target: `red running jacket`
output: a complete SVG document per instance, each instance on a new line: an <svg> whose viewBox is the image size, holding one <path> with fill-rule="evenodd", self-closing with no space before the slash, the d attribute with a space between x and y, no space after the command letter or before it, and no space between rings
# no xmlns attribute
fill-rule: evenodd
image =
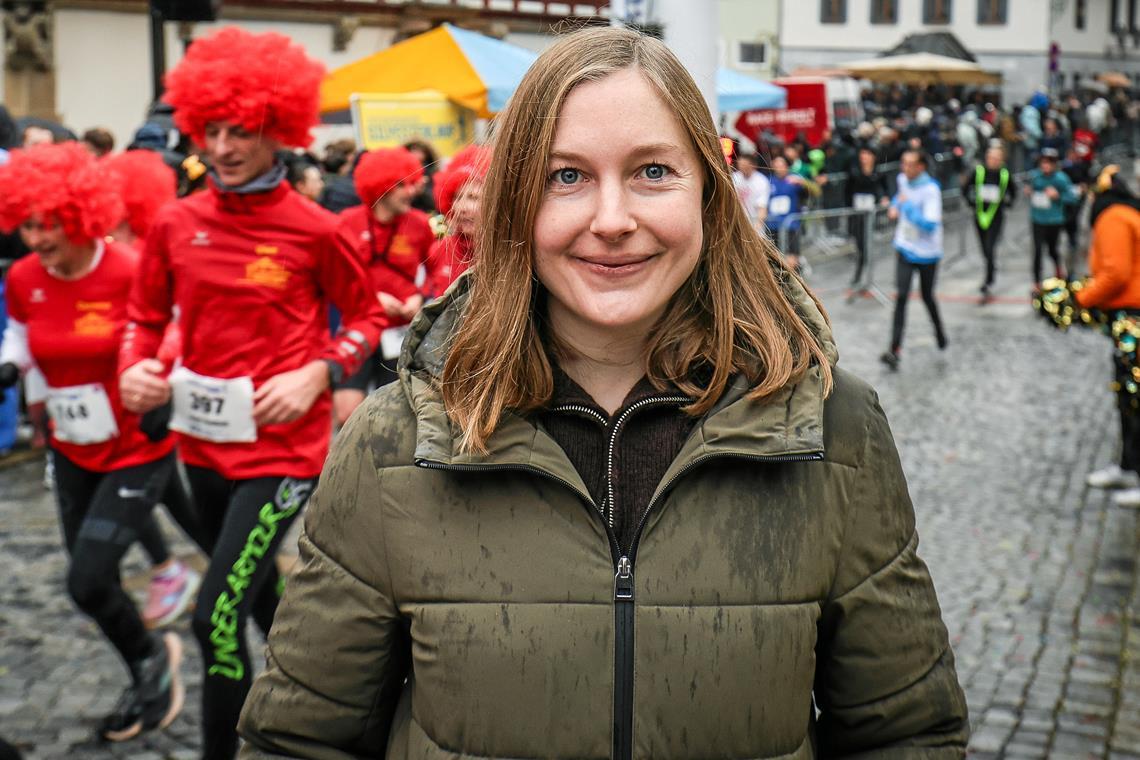
<svg viewBox="0 0 1140 760"><path fill-rule="evenodd" d="M372 217L368 207L361 205L344 210L339 216L339 233L351 243L359 261L370 273L373 287L376 292L385 292L403 301L420 292L415 282L420 265L427 267L428 280L433 276L428 254L434 239L427 214L414 208L386 224L381 224ZM387 316L386 326L401 326L407 322Z"/></svg>
<svg viewBox="0 0 1140 760"><path fill-rule="evenodd" d="M337 363L347 377L376 349L384 316L364 272L347 241L337 236L337 218L283 184L266 193L242 194L223 192L214 187L164 207L151 229L131 296L128 313L131 320L120 351L120 372L145 358L155 357L176 307L182 339L182 365L199 374L216 378L250 377L255 388L271 377L322 358ZM258 428L256 442L220 443L180 435L180 457L188 464L210 468L231 479L279 476L310 478L320 474L331 436L331 394L325 391L306 414L294 422ZM329 337L327 311L329 300L342 311L342 325L335 339Z"/></svg>
<svg viewBox="0 0 1140 760"><path fill-rule="evenodd" d="M473 253L473 243L469 238L456 235L449 235L438 240L433 244L429 254L429 276L424 285L424 293L427 298L432 299L440 297L454 281L470 267Z"/></svg>
<svg viewBox="0 0 1140 760"><path fill-rule="evenodd" d="M118 433L115 437L100 443L78 444L58 440L53 423L52 446L70 461L89 471L108 472L153 461L169 453L175 442L173 435L155 444L139 430L140 417L123 409L119 393L117 363L122 335L127 321L128 299L138 263L138 254L127 246L107 242L93 269L77 280L62 280L46 271L35 254L23 257L10 267L5 290L10 318L25 326L30 355L52 389L97 384L104 388Z"/></svg>

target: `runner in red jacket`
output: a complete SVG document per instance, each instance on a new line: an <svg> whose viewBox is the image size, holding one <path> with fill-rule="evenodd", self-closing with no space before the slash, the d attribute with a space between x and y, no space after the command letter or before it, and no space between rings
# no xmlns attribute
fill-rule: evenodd
<svg viewBox="0 0 1140 760"><path fill-rule="evenodd" d="M443 172L437 173L434 184L435 199L438 210L447 217L449 230L447 235L434 243L429 254L429 276L424 286L424 293L430 300L439 297L471 265L474 252L474 238L480 210L483 183L490 164L491 152L486 146L471 145L457 153Z"/></svg>
<svg viewBox="0 0 1140 760"><path fill-rule="evenodd" d="M140 254L145 244L145 238L159 210L176 199L177 176L158 153L148 150L129 150L102 159L104 167L112 177L124 207L122 220L112 231L110 237ZM151 520L140 533L139 542L154 564L143 619L149 628L168 626L181 615L195 596L200 583L200 576L171 553L156 522ZM201 547L204 542L191 498L180 477L170 478L162 502L181 529ZM152 412L143 418L142 427L149 436L155 439L166 435L167 409ZM170 359L176 358L180 351L180 337L176 322L168 327L165 342Z"/></svg>
<svg viewBox="0 0 1140 760"><path fill-rule="evenodd" d="M183 698L178 669L182 649L177 635L158 637L148 632L135 606L120 585L119 563L151 518L152 509L174 472L173 440L153 441L141 431L139 416L123 408L116 383L119 342L127 320L127 301L138 258L131 249L102 240L123 213L119 197L107 174L78 142L13 151L11 162L0 170L0 229L19 228L24 241L35 254L19 260L9 271L6 290L9 318L0 354L0 388L9 386L35 362L49 385L47 406L52 423L50 446L64 539L70 559L66 586L76 605L96 622L127 664L133 680L112 712L101 722L100 733L106 740L123 741L145 731L168 726L181 709Z"/></svg>
<svg viewBox="0 0 1140 760"><path fill-rule="evenodd" d="M176 126L202 146L212 168L209 189L162 209L150 232L128 312L133 322L122 345L120 381L126 405L140 412L174 397L170 428L180 432L180 447L212 557L199 594L192 627L204 655L202 756L214 759L233 758L237 748L236 723L252 678L245 629L250 614L267 633L276 607L275 552L314 486L328 449L331 427L329 386L354 371L376 346L383 316L366 274L345 240L336 234L336 218L290 188L275 152L283 146L304 146L317 119L318 91L324 68L286 37L226 28L197 41L167 79L167 101L174 106ZM182 335L181 363L171 373L155 356L176 307ZM328 301L339 307L344 319L335 339L327 336Z"/></svg>
<svg viewBox="0 0 1140 760"><path fill-rule="evenodd" d="M370 272L372 285L386 316L385 328L379 348L362 369L338 384L334 399L336 423L342 424L363 399L370 385L378 387L395 380L395 363L407 325L423 305L424 296L418 283L420 268L429 265L429 250L434 239L427 215L411 207L423 169L415 156L405 148L369 150L359 161L352 177L363 205L347 209L340 214L340 234L352 244L360 261Z"/></svg>

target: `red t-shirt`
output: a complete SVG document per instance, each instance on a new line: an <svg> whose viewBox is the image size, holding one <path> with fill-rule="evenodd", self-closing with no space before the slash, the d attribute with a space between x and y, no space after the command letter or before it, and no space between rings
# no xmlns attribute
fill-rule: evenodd
<svg viewBox="0 0 1140 760"><path fill-rule="evenodd" d="M412 209L386 224L381 224L374 219L368 207L361 205L344 210L340 215L339 233L352 244L360 262L369 270L375 291L387 293L403 301L421 292L415 282L419 267L424 265L430 280L431 274L429 251L435 238L427 215L416 209ZM403 325L404 321L389 317L387 322L392 326Z"/></svg>
<svg viewBox="0 0 1140 760"><path fill-rule="evenodd" d="M53 428L52 447L84 470L107 472L153 461L171 452L176 441L173 435L155 444L139 430L139 416L126 411L120 403L117 366L120 343L127 320L127 302L139 258L129 247L109 242L92 270L77 280L62 280L47 272L34 254L22 258L13 265L7 277L6 294L10 318L26 326L30 353L52 390L100 383L111 407L118 435L102 443L78 444L58 440Z"/></svg>
<svg viewBox="0 0 1140 760"><path fill-rule="evenodd" d="M430 250L429 257L431 274L424 286L424 293L429 298L439 298L453 282L470 267L473 253L473 244L469 238L457 235L449 235L435 242Z"/></svg>
<svg viewBox="0 0 1140 760"><path fill-rule="evenodd" d="M347 243L336 232L337 218L283 184L268 192L251 194L226 193L213 188L168 205L160 213L150 231L129 305L130 326L123 341L120 370L159 353L164 333L177 305L182 367L200 375L216 379L250 378L255 389L274 375L300 368L316 358L338 362L347 377L376 349L384 316L366 275ZM229 479L283 476L307 478L320 474L331 435L331 394L325 391L301 419L258 428L256 442L218 442L181 434L179 454L186 463L213 469ZM336 337L329 338L327 308L329 300L342 311L342 325Z"/></svg>

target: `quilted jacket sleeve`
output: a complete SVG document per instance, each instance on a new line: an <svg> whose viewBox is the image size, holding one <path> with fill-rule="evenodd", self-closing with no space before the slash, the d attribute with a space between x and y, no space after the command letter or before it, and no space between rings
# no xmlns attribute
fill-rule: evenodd
<svg viewBox="0 0 1140 760"><path fill-rule="evenodd" d="M877 399L867 399L862 427L864 447L851 490L843 547L831 596L824 607L820 624L815 695L820 712L817 729L822 757L859 756L914 758L951 758L963 756L968 735L967 706L955 672L954 661L932 581L925 565L918 556L914 514L894 442Z"/></svg>
<svg viewBox="0 0 1140 760"><path fill-rule="evenodd" d="M266 672L253 684L239 723L239 731L247 743L241 758L295 757L328 760L384 756L393 714L409 666L409 638L390 591L383 528L375 498L383 487L381 475L373 460L371 426L372 409L365 404L340 433L306 514L305 529L300 540L300 569L289 580L269 638Z"/></svg>

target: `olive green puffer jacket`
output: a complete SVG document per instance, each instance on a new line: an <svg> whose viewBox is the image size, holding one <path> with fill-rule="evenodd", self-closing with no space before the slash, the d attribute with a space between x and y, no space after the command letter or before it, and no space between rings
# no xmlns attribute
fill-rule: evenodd
<svg viewBox="0 0 1140 760"><path fill-rule="evenodd" d="M837 369L834 392L825 401L818 370L761 405L748 400L738 382L696 427L659 486L629 557L619 554L581 478L552 438L528 419L509 415L491 438L487 456L463 454L429 377L438 371L466 294L460 285L417 319L401 360L401 380L372 395L339 435L306 516L299 571L289 582L268 643L268 669L253 685L241 719L245 757L368 758L814 758L865 753L885 757L960 757L968 734L966 709L931 579L918 555L913 511L888 425L870 387ZM835 356L827 323L801 290L797 304Z"/></svg>

